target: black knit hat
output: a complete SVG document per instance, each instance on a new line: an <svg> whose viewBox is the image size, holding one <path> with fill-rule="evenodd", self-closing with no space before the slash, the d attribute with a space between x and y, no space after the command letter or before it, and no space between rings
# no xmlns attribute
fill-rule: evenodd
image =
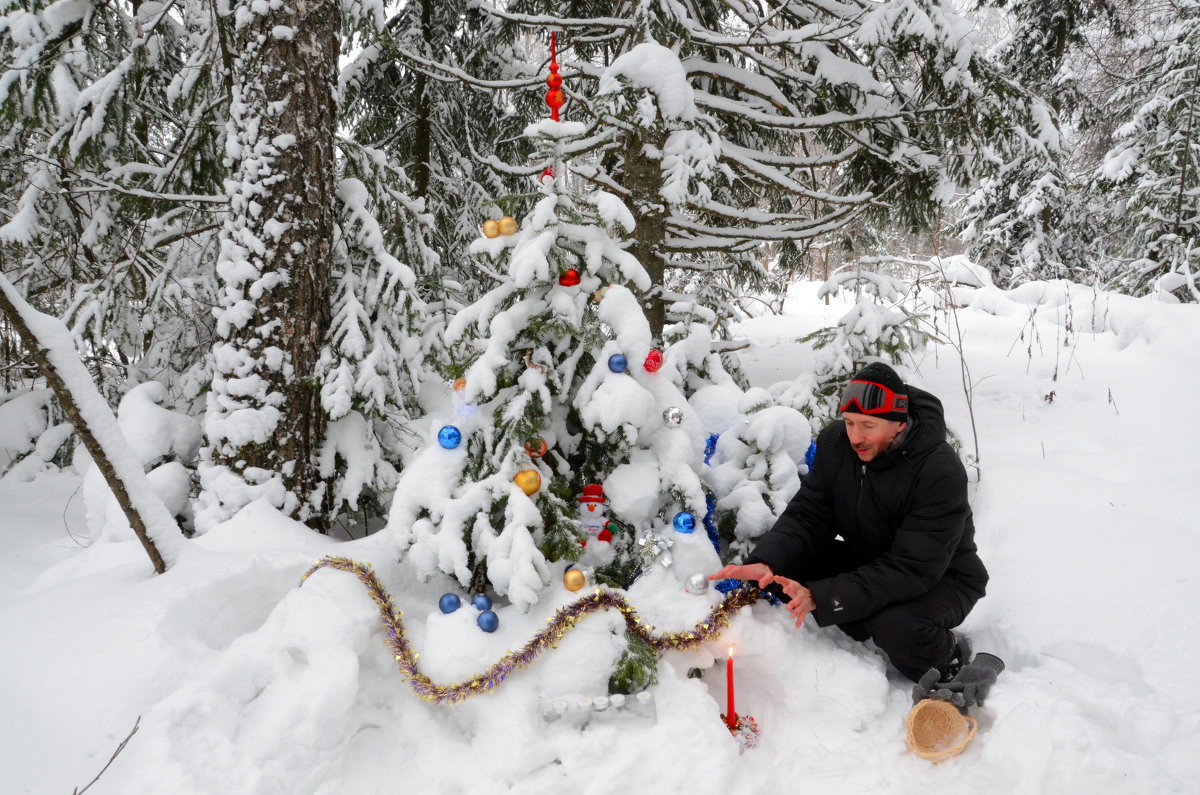
<svg viewBox="0 0 1200 795"><path fill-rule="evenodd" d="M864 367L847 385L843 392L839 407L843 413L857 413L876 418L905 423L908 419L908 389L897 373L888 365L878 362L874 362Z"/></svg>

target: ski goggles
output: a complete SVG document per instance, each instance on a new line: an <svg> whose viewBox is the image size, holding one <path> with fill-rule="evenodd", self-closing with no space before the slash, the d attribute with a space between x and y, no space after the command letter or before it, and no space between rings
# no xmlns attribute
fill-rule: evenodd
<svg viewBox="0 0 1200 795"><path fill-rule="evenodd" d="M904 395L898 395L892 390L878 383L857 380L849 382L843 393L839 411L844 412L849 411L852 405L857 405L856 412L868 415L886 414L894 412L907 413L909 399Z"/></svg>

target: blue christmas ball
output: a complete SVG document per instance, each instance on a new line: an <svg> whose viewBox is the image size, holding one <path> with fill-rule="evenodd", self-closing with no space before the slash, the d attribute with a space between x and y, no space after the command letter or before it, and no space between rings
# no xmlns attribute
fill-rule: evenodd
<svg viewBox="0 0 1200 795"><path fill-rule="evenodd" d="M609 357L608 364L610 371L617 373L624 373L627 369L627 358L622 354L614 354Z"/></svg>
<svg viewBox="0 0 1200 795"><path fill-rule="evenodd" d="M499 619L495 612L487 610L480 613L477 619L478 626L484 631L490 633L496 631L499 625Z"/></svg>
<svg viewBox="0 0 1200 795"><path fill-rule="evenodd" d="M684 511L676 514L673 520L674 529L678 532L688 534L692 533L696 526L696 521L695 517L692 513Z"/></svg>
<svg viewBox="0 0 1200 795"><path fill-rule="evenodd" d="M475 608L481 611L489 611L492 607L492 599L485 594L477 594L472 599L472 603Z"/></svg>
<svg viewBox="0 0 1200 795"><path fill-rule="evenodd" d="M461 444L462 436L460 429L452 425L446 425L441 428L438 433L438 441L441 446L446 449L455 449Z"/></svg>
<svg viewBox="0 0 1200 795"><path fill-rule="evenodd" d="M443 613L448 614L457 610L461 605L461 599L457 594L451 593L446 593L439 599L439 608Z"/></svg>

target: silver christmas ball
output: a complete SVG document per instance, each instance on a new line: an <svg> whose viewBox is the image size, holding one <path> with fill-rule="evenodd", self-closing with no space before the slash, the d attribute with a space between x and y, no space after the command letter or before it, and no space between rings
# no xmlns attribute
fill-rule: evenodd
<svg viewBox="0 0 1200 795"><path fill-rule="evenodd" d="M690 575L687 579L685 589L689 593L699 595L706 593L708 591L710 584L705 574L698 572Z"/></svg>
<svg viewBox="0 0 1200 795"><path fill-rule="evenodd" d="M672 406L664 410L663 415L663 421L667 424L673 426L678 426L683 422L684 414L681 408Z"/></svg>

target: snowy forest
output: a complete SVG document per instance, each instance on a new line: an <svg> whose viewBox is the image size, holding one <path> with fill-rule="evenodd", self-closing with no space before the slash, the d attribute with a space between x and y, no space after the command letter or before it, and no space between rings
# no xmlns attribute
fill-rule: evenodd
<svg viewBox="0 0 1200 795"><path fill-rule="evenodd" d="M656 0L608 4L445 2L215 5L182 1L97 4L76 1L10 3L2 16L0 265L8 294L0 337L1 400L13 405L0 466L27 474L68 463L79 446L33 352L42 344L22 332L19 304L63 321L98 392L114 410L171 412L174 435L137 452L184 534L202 533L260 498L320 532L354 537L391 527L427 565L534 600L545 561L568 556L583 537L571 503L585 486L647 463L671 490L654 505L612 506L616 520L639 528L682 510L705 516L707 498L717 499L716 522L751 537L764 523L721 519L757 509L736 493L753 491L769 512L786 484L761 471L778 449L746 439L741 476L705 477L702 450L673 457L655 439L671 427L642 409L650 401L681 410L707 386L741 385L730 319L776 309L790 281L802 275L863 294L862 306L827 335L832 354L805 390L793 386L780 403L814 424L829 417L826 388L872 356L897 360L924 336L903 303L923 277L914 261L964 250L1002 286L1058 278L1171 301L1200 301L1200 6L1192 2L1006 2L964 12L937 1L766 4ZM462 450L438 495L406 485L405 474L451 420L459 421ZM663 372L654 379L609 377L613 354L640 372L651 349ZM544 484L528 496L512 490L515 474L535 470ZM744 413L778 402L766 395L748 398ZM524 449L531 439L548 452L535 460ZM99 501L92 532L109 522Z"/></svg>
<svg viewBox="0 0 1200 795"><path fill-rule="evenodd" d="M883 360L911 375L914 356L933 348L962 350L961 289L1031 285L1174 305L1200 304L1200 2L1196 0L820 0L394 0L0 0L0 482L15 487L66 472L78 476L86 545L137 543L142 564L169 573L205 535L277 514L306 526L312 538L292 537L299 552L359 541L420 588L457 589L527 612L560 593L570 564L593 585L625 590L659 562L686 576L742 560L800 486L817 432L836 416L836 392L865 363ZM818 299L843 308L802 340L812 355L801 372L767 383L746 373L744 321L779 316L799 284L818 284ZM635 693L654 678L654 650L624 639L607 662L615 691ZM953 440L976 483L989 477L972 415ZM959 403L979 387L963 361Z"/></svg>

